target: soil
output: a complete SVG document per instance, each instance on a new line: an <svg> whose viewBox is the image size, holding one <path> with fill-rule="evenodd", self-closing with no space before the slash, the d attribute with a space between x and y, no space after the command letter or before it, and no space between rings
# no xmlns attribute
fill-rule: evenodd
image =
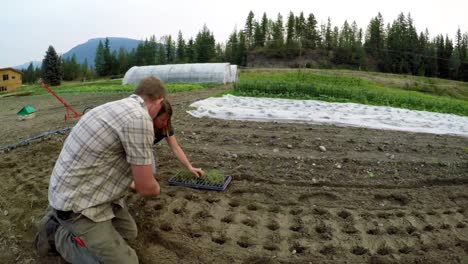
<svg viewBox="0 0 468 264"><path fill-rule="evenodd" d="M468 260L468 138L452 136L319 125L228 121L204 118L198 119L186 114L191 101L225 91L227 86L208 90L172 94L170 98L174 106L173 123L178 141L194 165L206 169L219 169L234 179L224 192L198 190L167 185L172 172L182 167L164 142L154 147L158 162L157 179L162 187L162 195L148 200L129 192L128 202L139 228L138 240L134 244L141 263L458 263ZM38 258L31 245L37 225L47 205L47 190L51 171L67 134L52 135L0 154L0 263L64 263L59 257ZM44 132L73 125L76 121L63 119L65 110L56 99L49 95L0 98L0 119L2 126L1 147ZM127 94L63 95L68 103L78 110L127 96ZM38 111L34 119L18 121L14 113L27 104L32 104Z"/></svg>

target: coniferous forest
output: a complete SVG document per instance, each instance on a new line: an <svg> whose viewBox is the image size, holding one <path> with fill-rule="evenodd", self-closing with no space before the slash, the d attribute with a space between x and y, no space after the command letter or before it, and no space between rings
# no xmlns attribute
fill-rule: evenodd
<svg viewBox="0 0 468 264"><path fill-rule="evenodd" d="M87 60L82 64L77 64L75 56L62 61L51 45L43 61L42 69L34 69L32 64L24 71L23 82L33 82L39 77L57 84L57 80L82 80L105 76L121 76L133 66L156 65L178 63L226 62L246 67L268 66L273 67L340 68L434 77L464 81L468 81L468 33L455 28L452 34L430 36L429 29L418 30L410 14L400 13L396 19L391 22L386 22L380 13L370 20L366 28L361 28L354 22L345 21L342 26L334 25L329 17L326 24L319 25L313 13L305 14L295 14L291 12L285 16L279 13L273 18L264 13L258 17L251 11L247 16L244 27L240 29L235 28L227 40L215 40L213 32L205 25L195 37L184 38L180 30L177 37L167 35L157 39L154 35L140 43L137 48L130 51L122 49L111 52L108 39L99 43L93 67L88 66Z"/></svg>

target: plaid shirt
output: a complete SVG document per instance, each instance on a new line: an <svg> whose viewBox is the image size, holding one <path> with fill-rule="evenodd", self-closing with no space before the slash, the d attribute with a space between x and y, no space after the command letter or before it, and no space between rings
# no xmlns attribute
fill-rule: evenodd
<svg viewBox="0 0 468 264"><path fill-rule="evenodd" d="M153 123L142 98L136 95L132 95L128 98L108 103L95 108L82 117L72 130L65 142L62 150L53 170L50 181L48 196L50 205L57 210L70 211L81 214L96 222L106 221L115 217L112 210L112 204L118 204L123 207L123 201L126 191L132 180L131 168L130 164L139 165L147 165L152 164L153 157L152 150L152 145L154 138Z"/></svg>

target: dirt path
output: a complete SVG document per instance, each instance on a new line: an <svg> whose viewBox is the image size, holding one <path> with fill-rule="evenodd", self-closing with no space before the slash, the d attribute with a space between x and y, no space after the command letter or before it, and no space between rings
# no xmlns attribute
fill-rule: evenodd
<svg viewBox="0 0 468 264"><path fill-rule="evenodd" d="M172 171L180 166L164 142L155 148L158 158L158 179L162 186L162 196L152 199L143 199L136 195L129 195L129 203L139 226L139 237L136 247L142 263L427 263L457 263L468 256L468 138L329 126L244 122L209 119L196 119L187 114L188 102L196 98L204 98L223 89L174 94L171 99L175 106L174 124L178 141L195 165L206 169L217 168L232 176L234 180L225 192L202 191L166 185ZM60 259L37 259L30 247L36 224L47 204L47 188L51 170L66 135L56 135L0 155L1 180L0 191L0 263L60 263ZM41 127L36 134L63 126L63 120L57 121L64 113L60 108L61 113L52 113L46 120L36 121ZM8 127L5 142L26 133L24 126ZM98 103L115 99L119 96L99 95L84 99ZM2 121L14 123L18 121L7 119L0 110ZM77 97L69 100L86 101ZM327 151L319 150L322 145Z"/></svg>

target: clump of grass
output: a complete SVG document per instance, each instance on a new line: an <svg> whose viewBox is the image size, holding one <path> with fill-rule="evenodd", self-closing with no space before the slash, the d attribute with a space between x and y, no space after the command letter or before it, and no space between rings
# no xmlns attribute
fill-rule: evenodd
<svg viewBox="0 0 468 264"><path fill-rule="evenodd" d="M209 184L217 185L218 184L222 184L224 181L224 177L223 173L219 170L212 169L214 170L207 170L204 177Z"/></svg>
<svg viewBox="0 0 468 264"><path fill-rule="evenodd" d="M203 181L208 184L213 185L218 185L223 183L224 181L224 177L223 173L219 170L213 169L205 171L205 176L198 178L193 175L193 174L188 171L184 170L178 170L174 172L174 180L181 182L190 183L192 184L199 183L200 180Z"/></svg>

